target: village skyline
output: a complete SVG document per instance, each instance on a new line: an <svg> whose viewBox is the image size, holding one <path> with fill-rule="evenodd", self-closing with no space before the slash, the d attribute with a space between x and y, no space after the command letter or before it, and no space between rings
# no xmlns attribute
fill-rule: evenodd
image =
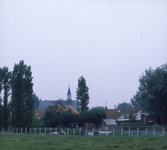
<svg viewBox="0 0 167 150"><path fill-rule="evenodd" d="M25 64L31 67L34 87L33 88L35 94L42 100L49 100L66 99L67 90L70 82L72 99L76 101L76 91L78 79L81 75L85 77L87 86L89 87L89 107L98 106L106 106L107 100L107 107L111 109L116 105L123 102L129 103L131 98L135 95L139 85L139 79L143 72L150 67L154 69L162 64L166 63L167 53L167 22L166 13L167 3L163 0L147 1L141 0L137 2L119 0L115 1L103 0L93 1L95 0L85 1L74 0L70 1L41 1L37 0L23 1L15 1L1 0L0 5L0 67L7 66L11 72L15 63L18 64L20 60L24 60Z"/></svg>

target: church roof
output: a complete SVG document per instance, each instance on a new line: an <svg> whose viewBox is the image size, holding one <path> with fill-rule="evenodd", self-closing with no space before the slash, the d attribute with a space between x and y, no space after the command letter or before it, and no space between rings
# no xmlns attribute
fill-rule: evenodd
<svg viewBox="0 0 167 150"><path fill-rule="evenodd" d="M58 101L59 100L46 100L44 101L40 101L39 106L39 110L47 109L48 106ZM69 105L73 106L73 107L77 112L78 110L78 104L77 106L78 101L76 100L71 100L70 102L66 100L62 100L63 105Z"/></svg>

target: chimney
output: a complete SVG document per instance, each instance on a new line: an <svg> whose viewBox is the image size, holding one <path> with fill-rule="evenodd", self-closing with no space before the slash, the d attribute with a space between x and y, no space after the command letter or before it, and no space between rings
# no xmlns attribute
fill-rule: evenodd
<svg viewBox="0 0 167 150"><path fill-rule="evenodd" d="M105 108L107 111L107 106Z"/></svg>
<svg viewBox="0 0 167 150"><path fill-rule="evenodd" d="M116 110L116 105L114 105L114 106Z"/></svg>

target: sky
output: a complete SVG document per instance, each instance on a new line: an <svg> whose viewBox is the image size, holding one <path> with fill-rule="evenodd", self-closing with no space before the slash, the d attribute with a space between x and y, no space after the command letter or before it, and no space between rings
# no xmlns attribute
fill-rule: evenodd
<svg viewBox="0 0 167 150"><path fill-rule="evenodd" d="M102 106L106 106L110 109L122 102L130 102L131 97L136 94L139 84L139 79L143 72L150 67L155 68L167 62L167 0L125 0L117 0L113 1L109 0L34 0L25 1L21 0L0 0L0 67L7 66L11 72L15 63L18 64L20 60L24 60L26 65L31 66L34 86L33 90L40 99L47 100L67 99L67 94L68 86L70 85L73 100L76 100L76 91L79 77L84 76L86 83L89 88L89 107Z"/></svg>

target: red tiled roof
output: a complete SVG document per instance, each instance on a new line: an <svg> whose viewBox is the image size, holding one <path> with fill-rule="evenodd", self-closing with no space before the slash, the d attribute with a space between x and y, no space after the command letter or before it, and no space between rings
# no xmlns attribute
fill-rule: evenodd
<svg viewBox="0 0 167 150"><path fill-rule="evenodd" d="M34 118L41 119L42 119L46 111L47 110L35 110Z"/></svg>
<svg viewBox="0 0 167 150"><path fill-rule="evenodd" d="M71 109L73 113L79 114L73 107L72 105L62 105L65 106L64 111L70 109ZM50 106L54 106L52 103ZM60 107L61 107L61 105L57 105Z"/></svg>
<svg viewBox="0 0 167 150"><path fill-rule="evenodd" d="M141 108L130 108L128 109L107 109L107 115L106 119L114 119L115 120L119 118L120 117L125 114L129 114L131 111L134 115L135 114L141 110Z"/></svg>

